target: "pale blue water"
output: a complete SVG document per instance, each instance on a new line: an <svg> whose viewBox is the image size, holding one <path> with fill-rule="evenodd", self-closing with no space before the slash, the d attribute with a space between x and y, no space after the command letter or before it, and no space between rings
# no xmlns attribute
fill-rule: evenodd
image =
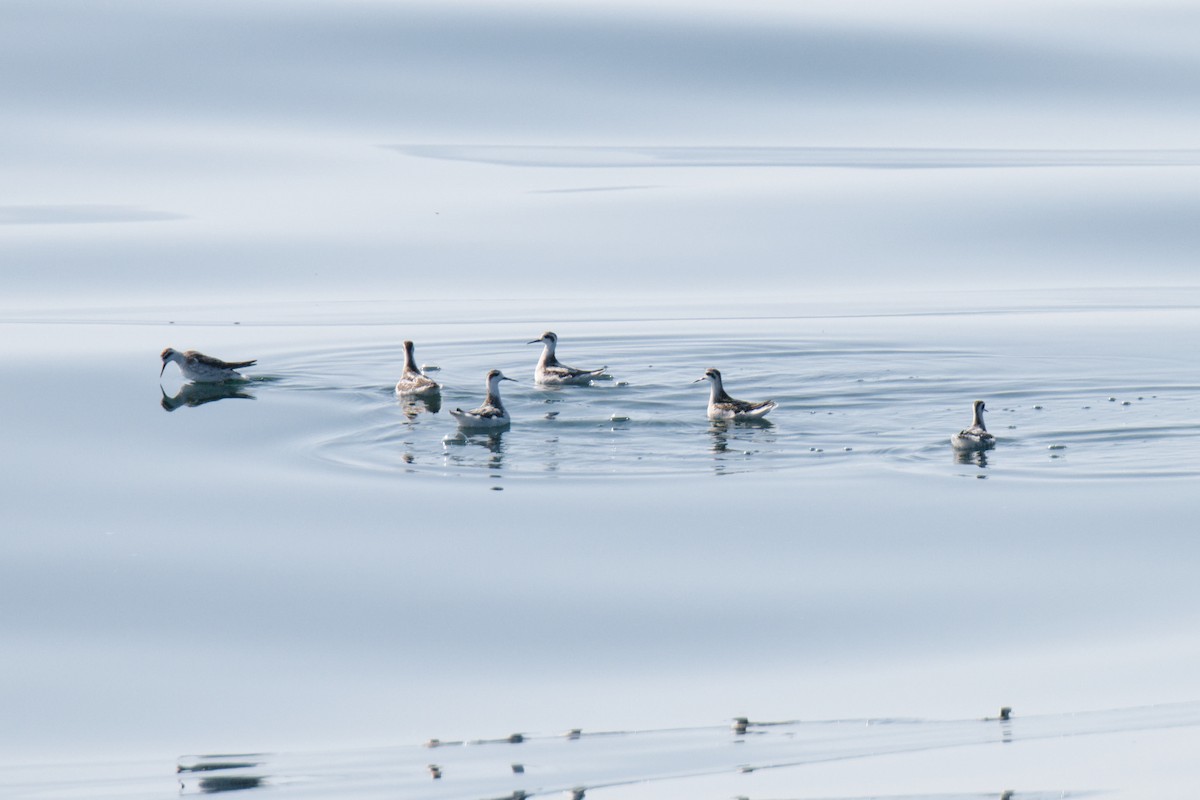
<svg viewBox="0 0 1200 800"><path fill-rule="evenodd" d="M782 769L730 775L726 756L672 755L683 740L621 748L570 773L550 748L529 774L586 775L593 796L1032 796L1188 797L1196 781L1196 537L1200 383L1195 10L1186 4L1103 9L973 4L969 15L938 5L528 7L312 1L262 4L6 3L0 14L7 81L1 81L0 352L4 499L0 513L0 793L8 797L175 797L178 758L216 753L265 753L268 781L245 796L428 796L421 742L584 731L727 730L728 720L976 719L1011 704L1019 717L1055 720L1044 737L923 749L870 744L823 759L788 750ZM214 396L158 370L166 345L259 362L248 383ZM504 369L511 431L457 439L447 408L476 406L489 368ZM704 417L706 366L720 367L734 396L780 402L763 426L714 426ZM566 364L608 367L616 380L589 387L535 388L531 376L544 329L556 330ZM441 410L407 406L392 395L406 338L445 385ZM957 458L947 443L981 397L999 445L984 457ZM439 796L505 796L521 786L480 773L478 783L436 783Z"/></svg>

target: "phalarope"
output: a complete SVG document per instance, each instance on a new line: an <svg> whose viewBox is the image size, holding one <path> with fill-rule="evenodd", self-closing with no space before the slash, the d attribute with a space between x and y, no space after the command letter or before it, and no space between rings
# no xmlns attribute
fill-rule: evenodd
<svg viewBox="0 0 1200 800"><path fill-rule="evenodd" d="M457 421L461 429L499 429L509 427L511 420L500 399L499 385L502 380L514 381L505 376L498 370L493 369L487 373L486 380L487 393L483 404L478 408L464 412L460 407L449 412Z"/></svg>
<svg viewBox="0 0 1200 800"><path fill-rule="evenodd" d="M231 380L245 380L244 376L236 370L255 365L257 360L237 362L228 362L191 350L180 352L168 346L161 353L163 365L160 375L161 378L168 363L176 362L185 378L195 382L206 383L213 383Z"/></svg>
<svg viewBox="0 0 1200 800"><path fill-rule="evenodd" d="M954 449L967 451L978 450L985 450L994 447L996 441L994 436L986 430L983 420L983 413L987 410L984 401L976 400L973 404L973 413L971 426L951 436L950 440Z"/></svg>
<svg viewBox="0 0 1200 800"><path fill-rule="evenodd" d="M439 393L442 388L439 384L424 374L416 364L413 353L414 347L413 342L405 340L403 344L404 348L404 362L402 374L395 386L395 394L400 395L427 396Z"/></svg>
<svg viewBox="0 0 1200 800"><path fill-rule="evenodd" d="M742 421L759 419L778 406L774 400L752 402L735 399L728 395L723 386L721 374L716 368L708 368L703 376L693 383L708 380L711 384L711 391L707 414L709 419Z"/></svg>
<svg viewBox="0 0 1200 800"><path fill-rule="evenodd" d="M581 370L561 364L556 358L555 351L558 338L554 332L546 331L538 339L532 340L528 344L544 343L545 347L535 369L535 383L546 385L585 385L594 380L611 378L605 373L606 367L593 370Z"/></svg>

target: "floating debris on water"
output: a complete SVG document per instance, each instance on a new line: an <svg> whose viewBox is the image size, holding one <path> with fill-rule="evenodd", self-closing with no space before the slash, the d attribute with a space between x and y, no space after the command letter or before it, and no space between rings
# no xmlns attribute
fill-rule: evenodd
<svg viewBox="0 0 1200 800"><path fill-rule="evenodd" d="M613 422L626 422L630 421L630 417L624 415L614 414L609 418Z"/></svg>
<svg viewBox="0 0 1200 800"><path fill-rule="evenodd" d="M1052 444L1048 446L1048 450L1061 450L1066 449L1067 446L1063 444Z"/></svg>
<svg viewBox="0 0 1200 800"><path fill-rule="evenodd" d="M423 364L419 367L423 372L440 371L441 367L437 365L429 364Z"/></svg>

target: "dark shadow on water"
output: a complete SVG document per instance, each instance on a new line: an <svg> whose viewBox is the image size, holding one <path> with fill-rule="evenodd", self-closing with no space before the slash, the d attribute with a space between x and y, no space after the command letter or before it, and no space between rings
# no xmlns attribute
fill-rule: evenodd
<svg viewBox="0 0 1200 800"><path fill-rule="evenodd" d="M222 383L185 383L174 396L168 396L160 385L160 390L162 394L161 405L165 411L171 412L181 407L196 407L207 403L230 398L245 399L254 399L253 395L245 391L247 383L243 381L235 382L231 381Z"/></svg>
<svg viewBox="0 0 1200 800"><path fill-rule="evenodd" d="M257 788L264 784L265 779L258 776L214 776L202 778L199 784L199 792L207 794L243 790Z"/></svg>

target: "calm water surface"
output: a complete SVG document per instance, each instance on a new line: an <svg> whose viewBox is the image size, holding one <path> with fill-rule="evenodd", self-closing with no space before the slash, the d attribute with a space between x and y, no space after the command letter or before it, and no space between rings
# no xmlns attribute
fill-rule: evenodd
<svg viewBox="0 0 1200 800"><path fill-rule="evenodd" d="M1195 4L969 3L803 3L480 4L472 2L15 2L0 5L0 293L0 643L0 796L18 798L178 796L177 765L212 765L212 754L260 754L214 782L183 772L184 790L245 789L244 797L502 797L522 788L502 747L442 751L451 771L435 785L419 742L535 737L521 758L538 787L590 786L589 797L897 797L1192 796L1197 774L1197 444L1200 437L1200 298L1195 275L1200 54ZM249 382L214 393L158 371L164 346L259 360ZM498 436L456 436L448 409L475 407L490 368L519 380L503 387L514 425ZM608 367L614 381L556 390L534 387L535 336L555 329L566 364ZM780 403L764 425L714 425L705 419L704 368L721 368L734 396ZM393 397L405 338L446 386L439 410ZM955 457L947 442L982 398L999 445L985 457ZM882 719L849 748L792 749L812 731ZM732 717L803 721L798 729L731 744ZM598 755L568 763L562 731L634 733L579 741ZM1015 708L1012 740L978 724L1004 705ZM857 742L906 723L912 737ZM946 725L986 739L939 739Z"/></svg>
<svg viewBox="0 0 1200 800"><path fill-rule="evenodd" d="M460 305L460 320L397 326L375 320L376 303L305 326L301 309L262 307L242 321L155 323L153 310L117 321L28 319L5 329L30 347L7 355L10 376L32 390L7 397L6 416L25 421L10 432L10 535L5 582L8 636L24 655L8 665L9 704L23 720L12 763L161 752L160 761L111 767L116 789L162 797L178 754L322 748L586 728L625 729L735 717L982 716L1005 704L1051 712L1190 700L1194 689L1193 513L1198 315L1160 296L1130 309L1093 296L1057 309L779 317L771 305L606 320L587 309L558 325L564 362L608 366L615 379L587 387L537 388L531 383L540 319L469 321L488 305ZM158 372L157 351L168 343L261 360L250 381L214 395ZM459 437L445 409L479 401L484 371L495 366L520 379L503 390L514 423L507 433ZM767 425L715 425L704 418L707 386L693 382L708 364L722 368L735 395L779 401ZM391 391L406 336L445 386L440 411L399 401ZM957 457L947 444L977 396L987 399L999 445L985 457ZM56 791L44 772L27 767L6 773L12 791L90 794L105 773L74 766ZM1041 750L1027 750L1007 768L1036 783ZM888 784L930 790L916 758ZM303 760L257 770L278 777L312 772ZM833 767L809 764L805 777L844 786ZM1088 789L1093 768L1084 766L1065 788ZM994 766L959 774L971 787Z"/></svg>

